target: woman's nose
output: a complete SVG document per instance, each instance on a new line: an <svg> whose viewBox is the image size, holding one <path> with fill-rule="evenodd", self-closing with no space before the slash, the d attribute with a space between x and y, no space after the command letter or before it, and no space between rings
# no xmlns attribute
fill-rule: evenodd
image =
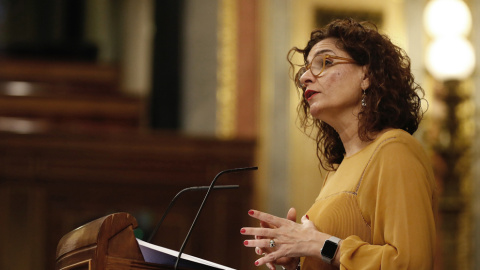
<svg viewBox="0 0 480 270"><path fill-rule="evenodd" d="M311 70L308 70L302 74L299 79L301 85L305 87L306 86L311 83L315 80L315 78L310 71Z"/></svg>

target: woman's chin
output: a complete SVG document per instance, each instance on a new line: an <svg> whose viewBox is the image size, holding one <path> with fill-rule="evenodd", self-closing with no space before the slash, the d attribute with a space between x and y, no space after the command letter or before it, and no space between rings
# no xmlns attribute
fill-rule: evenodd
<svg viewBox="0 0 480 270"><path fill-rule="evenodd" d="M313 117L320 120L321 113L324 111L324 108L323 108L317 104L312 104L310 107L310 113L312 116Z"/></svg>

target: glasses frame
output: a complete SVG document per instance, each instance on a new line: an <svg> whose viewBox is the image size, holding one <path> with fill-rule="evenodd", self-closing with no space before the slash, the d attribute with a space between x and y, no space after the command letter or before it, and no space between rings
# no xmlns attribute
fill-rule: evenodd
<svg viewBox="0 0 480 270"><path fill-rule="evenodd" d="M326 59L334 59L343 60L347 62L348 63L356 63L356 61L350 58L348 58L337 56L326 54L325 55L319 54L314 57L311 62L300 69L301 72L303 68L305 70L300 74L299 78L304 75L307 71L310 71L312 75L318 78L323 72L325 70L326 64ZM316 57L323 57L321 56L325 57L323 59L323 63L322 68L318 74L316 75L312 72L311 67ZM332 63L332 65L341 64L346 62L341 62L339 63Z"/></svg>

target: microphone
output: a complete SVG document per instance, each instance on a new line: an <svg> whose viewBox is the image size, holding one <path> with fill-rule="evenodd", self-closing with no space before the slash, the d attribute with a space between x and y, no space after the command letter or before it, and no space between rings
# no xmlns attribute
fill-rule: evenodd
<svg viewBox="0 0 480 270"><path fill-rule="evenodd" d="M184 193L188 191L194 191L207 190L211 187L209 186L196 186L192 187L189 187L184 189L177 193L168 206L160 220L156 225L147 242L151 243L154 237L164 220L166 216L167 215L179 196ZM239 188L239 185L223 185L219 186L214 186L213 189L234 189Z"/></svg>
<svg viewBox="0 0 480 270"><path fill-rule="evenodd" d="M177 259L174 266L174 270L177 270L178 265L182 254L187 242L188 242L189 238L194 227L201 212L202 211L206 201L218 178L223 174L227 173L231 173L249 170L256 170L259 168L257 167L247 167L243 168L237 168L225 170L217 174L211 183L209 187L202 203L200 206L195 218L191 225L191 226L181 247L179 251Z"/></svg>

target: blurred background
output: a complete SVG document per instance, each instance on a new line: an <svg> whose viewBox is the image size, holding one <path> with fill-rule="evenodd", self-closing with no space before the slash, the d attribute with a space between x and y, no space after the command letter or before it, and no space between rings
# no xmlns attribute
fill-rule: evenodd
<svg viewBox="0 0 480 270"><path fill-rule="evenodd" d="M425 90L428 109L420 129L415 135L424 145L432 159L441 195L436 269L480 269L480 198L480 159L478 134L480 116L476 108L480 106L478 64L480 18L470 16L480 12L479 0L183 0L0 0L0 233L0 269L54 269L57 243L64 234L94 219L116 212L130 212L138 221L137 238L147 238L169 202L178 191L188 186L207 185L219 171L236 167L259 166L259 171L223 176L217 184L240 184L239 190L213 191L185 252L238 269L253 269L254 253L242 246L243 239L238 232L241 227L252 224L246 212L253 208L285 216L290 206L297 207L299 217L306 212L318 194L323 179L315 152L315 143L298 128L296 109L299 97L290 79L286 54L292 46L304 47L312 30L336 18L348 17L372 21L410 56L416 80ZM155 244L178 250L203 197L203 193L193 193L179 200L154 238Z"/></svg>

